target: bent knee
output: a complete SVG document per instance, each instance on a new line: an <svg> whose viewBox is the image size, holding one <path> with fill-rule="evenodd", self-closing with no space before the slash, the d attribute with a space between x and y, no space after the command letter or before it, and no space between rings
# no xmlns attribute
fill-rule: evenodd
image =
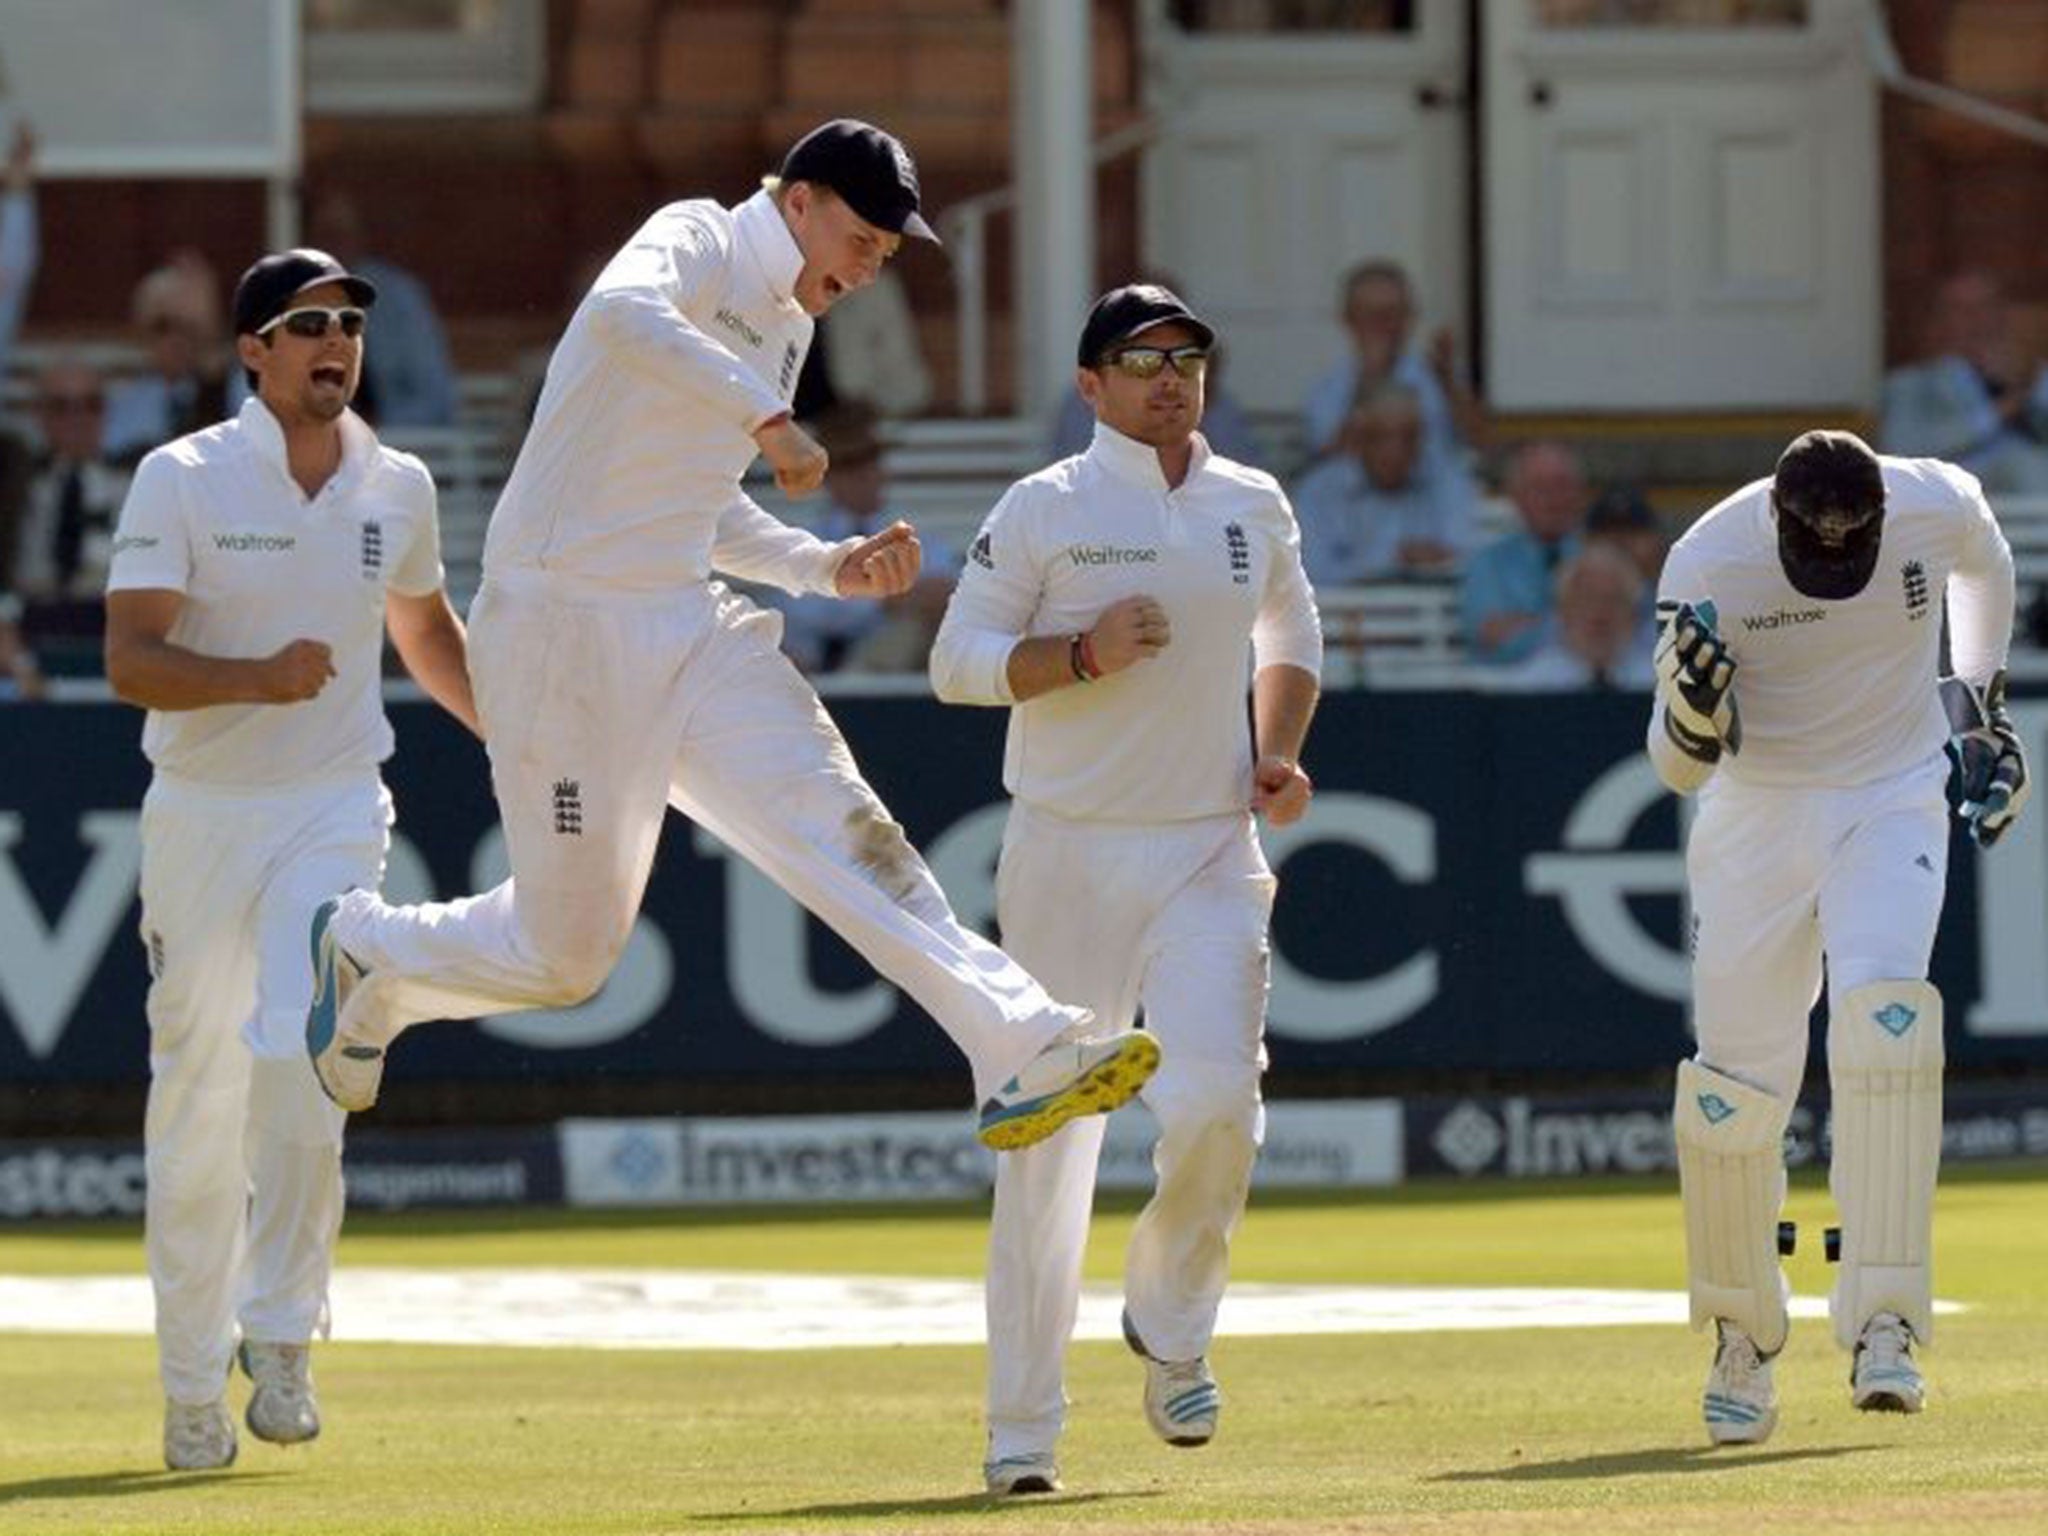
<svg viewBox="0 0 2048 1536"><path fill-rule="evenodd" d="M629 915L623 921L601 920L579 922L555 920L535 924L529 934L536 1006L569 1007L586 1001L600 990L618 963L631 933L633 918Z"/></svg>

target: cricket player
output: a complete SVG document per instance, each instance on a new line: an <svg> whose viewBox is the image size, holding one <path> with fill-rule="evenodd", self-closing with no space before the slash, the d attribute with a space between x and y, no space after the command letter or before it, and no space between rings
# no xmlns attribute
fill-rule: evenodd
<svg viewBox="0 0 2048 1536"><path fill-rule="evenodd" d="M1101 1032L1084 1011L1057 1003L1005 954L959 923L920 856L866 782L809 684L779 650L782 621L711 578L715 569L798 593L884 598L906 592L919 574L919 544L907 522L831 544L776 520L740 491L740 476L759 452L790 495L817 489L827 455L788 415L815 316L871 281L907 236L929 238L912 158L896 139L866 123L835 119L800 140L760 191L733 209L696 199L658 210L600 273L551 360L532 426L492 520L472 623L472 669L513 876L491 892L454 902L397 907L360 888L321 908L310 931L319 981L305 1044L327 1093L351 1111L374 1102L389 1042L411 1023L577 1003L601 986L630 936L667 806L673 805L745 856L842 935L938 1020L972 1064L983 1143L1004 1150L1129 1099L1158 1063L1157 1044L1137 1031Z"/></svg>
<svg viewBox="0 0 2048 1536"><path fill-rule="evenodd" d="M1702 1405L1712 1442L1763 1442L1777 1419L1771 1362L1788 1338L1786 1295L1774 1236L1784 1189L1781 1139L1806 1066L1809 1010L1826 975L1832 1119L1831 1186L1841 1221L1840 1269L1830 1302L1836 1340L1852 1353L1851 1400L1857 1409L1920 1412L1926 1392L1913 1347L1931 1342L1930 1222L1940 1147L1944 1009L1926 974L1944 894L1948 844L1946 788L1979 846L1994 844L2030 794L2024 756L2003 702L2015 583L2011 554L1975 477L1940 460L1881 457L1848 432L1812 431L1790 443L1771 478L1751 484L1710 510L1672 549L1659 590L1663 626L1648 747L1660 776L1675 792L1700 795L1686 854L1694 927L1693 1003L1698 1055L1679 1066L1674 1115L1686 1225L1693 1327L1714 1323L1718 1342ZM1937 678L1945 607L1954 675Z"/></svg>
<svg viewBox="0 0 2048 1536"><path fill-rule="evenodd" d="M117 695L149 710L142 745L155 770L142 809L141 929L149 963L150 1087L146 1116L146 1240L166 1407L163 1455L174 1470L228 1466L238 1449L223 1390L233 1358L255 1382L246 1421L256 1436L282 1445L314 1439L321 1426L308 1367L308 1340L326 1325L328 1274L343 1212L341 1112L324 1099L303 1057L303 1020L313 992L303 935L317 905L343 884L375 885L382 876L392 807L377 768L394 746L380 691L386 629L407 669L445 709L475 728L462 628L443 591L433 483L420 461L384 447L348 406L359 381L374 286L319 250L297 249L262 257L242 276L234 297L235 346L253 391L237 417L153 450L138 467L119 520L108 581L106 670Z"/></svg>
<svg viewBox="0 0 2048 1536"><path fill-rule="evenodd" d="M940 629L929 668L940 699L1011 707L1003 781L1013 798L997 879L1003 941L1050 986L1121 1028L1141 1013L1167 1058L1143 1095L1158 1124L1157 1191L1138 1221L1128 1256L1124 1334L1145 1363L1144 1414L1170 1445L1204 1445L1216 1431L1221 1396L1206 1357L1264 1120L1260 1095L1273 880L1255 832L1255 812L1282 826L1306 811L1312 786L1297 762L1318 696L1322 638L1289 501L1271 476L1214 454L1199 432L1213 331L1166 288L1134 284L1103 295L1089 314L1078 347L1078 388L1098 419L1089 449L1015 484L985 521ZM1058 1490L1056 1445L1064 1420L1062 1358L1074 1323L1103 1122L1094 1118L999 1164L986 1294L991 1351L985 1484L1001 1496Z"/></svg>

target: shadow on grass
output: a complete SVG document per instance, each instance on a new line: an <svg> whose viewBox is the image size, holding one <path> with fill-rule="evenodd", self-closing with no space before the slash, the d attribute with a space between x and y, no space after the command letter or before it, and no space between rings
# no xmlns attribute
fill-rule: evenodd
<svg viewBox="0 0 2048 1536"><path fill-rule="evenodd" d="M0 1480L0 1505L37 1500L102 1498L197 1488L215 1483L265 1481L286 1473L259 1473L222 1468L217 1470L176 1472L165 1469L131 1470L10 1481Z"/></svg>
<svg viewBox="0 0 2048 1536"><path fill-rule="evenodd" d="M932 1516L981 1513L996 1518L1037 1511L1064 1511L1088 1504L1158 1497L1163 1490L1143 1489L1003 1498L984 1493L921 1499L883 1500L814 1504L778 1509L742 1510L693 1516L693 1523L771 1524L798 1518L865 1518L899 1516Z"/></svg>
<svg viewBox="0 0 2048 1536"><path fill-rule="evenodd" d="M1445 1483L1535 1481L1748 1470L1764 1465L1833 1458L1883 1449L1874 1445L1865 1445L1755 1451L1733 1445L1720 1447L1688 1446L1588 1456L1494 1468L1441 1473L1428 1480Z"/></svg>

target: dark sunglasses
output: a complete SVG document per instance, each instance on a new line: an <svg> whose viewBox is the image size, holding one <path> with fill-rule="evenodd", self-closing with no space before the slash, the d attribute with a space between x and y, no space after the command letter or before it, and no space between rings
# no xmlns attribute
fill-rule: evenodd
<svg viewBox="0 0 2048 1536"><path fill-rule="evenodd" d="M1169 363L1180 377L1187 379L1199 378L1205 373L1210 355L1206 347L1191 344L1172 348L1142 346L1126 348L1105 358L1104 366L1113 367L1132 377L1143 380L1157 377Z"/></svg>
<svg viewBox="0 0 2048 1536"><path fill-rule="evenodd" d="M280 327L292 335L304 339L317 340L326 336L331 326L338 325L344 337L354 339L363 333L367 317L365 309L357 307L325 308L321 307L302 307L286 311L257 328L255 334L261 337Z"/></svg>

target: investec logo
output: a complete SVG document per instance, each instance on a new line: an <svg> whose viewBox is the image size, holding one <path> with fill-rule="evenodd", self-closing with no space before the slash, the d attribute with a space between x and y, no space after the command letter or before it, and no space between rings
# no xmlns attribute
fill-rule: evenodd
<svg viewBox="0 0 2048 1536"><path fill-rule="evenodd" d="M1752 632L1765 632L1824 621L1827 616L1826 610L1818 608L1800 610L1781 609L1771 614L1743 616L1742 622L1745 628Z"/></svg>
<svg viewBox="0 0 2048 1536"><path fill-rule="evenodd" d="M1137 547L1129 548L1107 545L1077 545L1069 545L1065 553L1075 566L1107 566L1156 563L1159 557L1157 549Z"/></svg>
<svg viewBox="0 0 2048 1536"><path fill-rule="evenodd" d="M292 550L297 543L294 535L250 532L225 532L215 534L212 539L216 548L228 552L274 553Z"/></svg>

